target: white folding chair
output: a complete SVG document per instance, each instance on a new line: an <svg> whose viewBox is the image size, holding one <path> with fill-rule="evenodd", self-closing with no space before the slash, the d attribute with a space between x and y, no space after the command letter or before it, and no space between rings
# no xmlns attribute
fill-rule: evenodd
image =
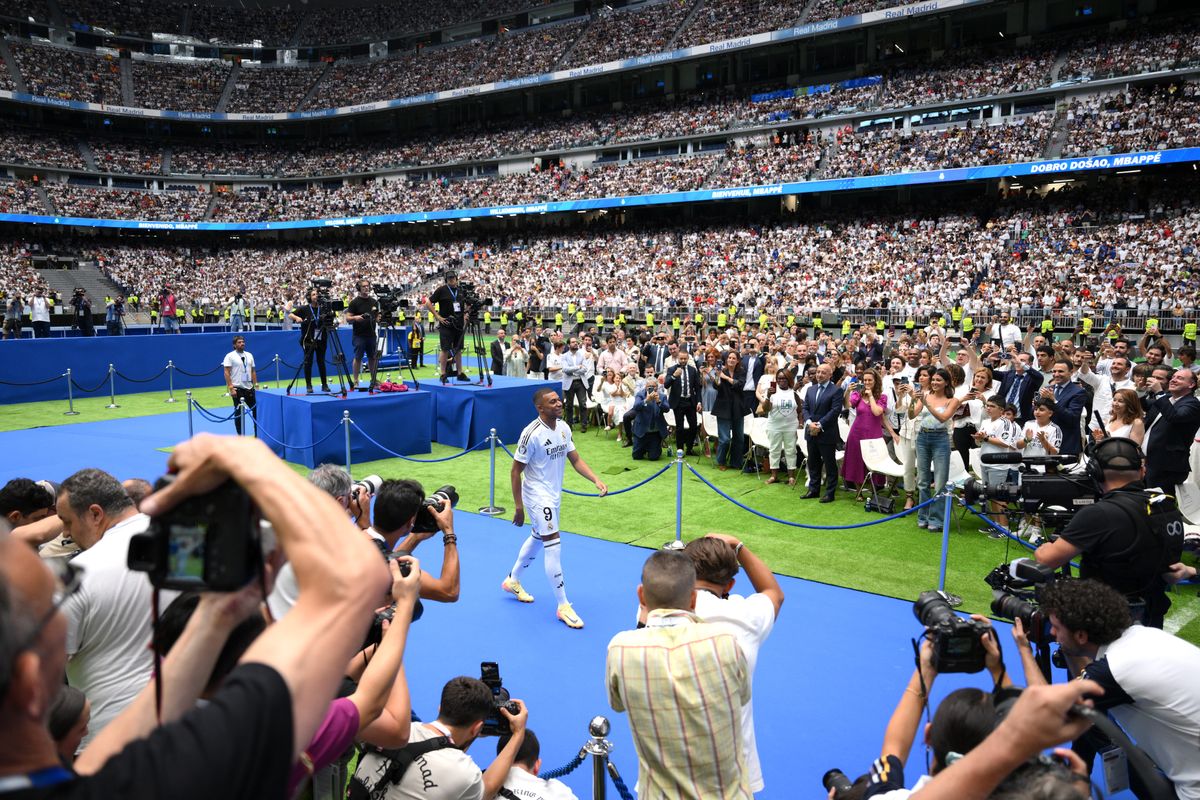
<svg viewBox="0 0 1200 800"><path fill-rule="evenodd" d="M983 475L983 467L981 459L981 449L977 447L970 449L970 468L974 475L982 479Z"/></svg>
<svg viewBox="0 0 1200 800"><path fill-rule="evenodd" d="M716 417L710 412L702 412L701 417L701 423L703 430L703 435L710 440L710 449L711 459L715 461L716 453L716 443L718 439L718 422Z"/></svg>
<svg viewBox="0 0 1200 800"><path fill-rule="evenodd" d="M596 433L598 436L604 425L604 421L605 415L602 409L597 395L600 387L603 381L603 376L597 374L594 379L586 400L586 412L590 419L594 417L596 426Z"/></svg>
<svg viewBox="0 0 1200 800"><path fill-rule="evenodd" d="M949 471L947 481L947 486L961 487L971 476L965 467L959 452L951 449Z"/></svg>
<svg viewBox="0 0 1200 800"><path fill-rule="evenodd" d="M752 413L746 414L743 420L743 435L749 439L756 419ZM754 446L751 439L751 445L745 451L743 463L740 468L744 469L745 463L744 463L747 458L754 460L755 472L759 473L759 467L757 462L754 458Z"/></svg>
<svg viewBox="0 0 1200 800"><path fill-rule="evenodd" d="M887 449L885 440L881 438L860 440L861 453L867 470L863 484L860 488L858 497L861 498L862 489L869 486L873 500L877 505L878 501L877 488L872 480L875 475L883 475L894 480L902 478L905 470L902 465L894 461Z"/></svg>
<svg viewBox="0 0 1200 800"><path fill-rule="evenodd" d="M767 434L767 420L763 417L754 417L750 424L749 431L751 443L751 455L754 461L756 473L761 474L759 465L761 460L754 451L757 448L762 448L765 454L770 452L770 445Z"/></svg>

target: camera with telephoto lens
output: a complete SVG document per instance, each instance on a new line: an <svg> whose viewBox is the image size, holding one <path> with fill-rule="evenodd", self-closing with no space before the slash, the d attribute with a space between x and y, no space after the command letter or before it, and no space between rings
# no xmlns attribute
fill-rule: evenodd
<svg viewBox="0 0 1200 800"><path fill-rule="evenodd" d="M1028 558L1019 558L1008 564L1000 564L983 579L993 590L991 610L994 615L1004 619L1015 620L1020 619L1028 640L1034 645L1049 645L1052 641L1049 621L1041 611L1038 595L1039 587L1055 579L1054 570Z"/></svg>
<svg viewBox="0 0 1200 800"><path fill-rule="evenodd" d="M128 545L127 565L132 570L147 573L154 587L186 591L236 591L261 575L265 554L274 549L274 532L270 524L260 519L257 508L244 489L231 480L205 494L185 499L169 511L151 520L147 531L133 536ZM158 491L174 481L175 475L165 475L156 482L154 489Z"/></svg>
<svg viewBox="0 0 1200 800"><path fill-rule="evenodd" d="M480 736L503 736L511 733L511 729L508 719L500 713L500 709L505 709L511 714L517 714L521 711L519 703L512 701L509 693L503 686L497 662L482 662L480 669L481 673L480 680L491 690L493 698L493 711L484 721Z"/></svg>
<svg viewBox="0 0 1200 800"><path fill-rule="evenodd" d="M358 500L360 496L360 492L365 490L368 495L377 495L382 486L383 480L379 475L368 475L353 484L351 496L354 501Z"/></svg>
<svg viewBox="0 0 1200 800"><path fill-rule="evenodd" d="M828 796L836 800L857 800L862 797L865 792L867 775L862 776L857 780L851 781L846 774L839 769L834 768L828 770L822 777L821 782Z"/></svg>
<svg viewBox="0 0 1200 800"><path fill-rule="evenodd" d="M981 637L990 630L989 626L977 621L962 618L954 612L944 593L934 590L920 593L913 607L914 614L925 628L932 647L932 665L940 673L975 673L984 669L986 652L983 647Z"/></svg>
<svg viewBox="0 0 1200 800"><path fill-rule="evenodd" d="M416 516L412 529L413 533L431 533L438 529L437 523L430 510L433 509L440 513L448 503L451 508L456 507L459 497L455 487L451 485L444 485L426 498Z"/></svg>
<svg viewBox="0 0 1200 800"><path fill-rule="evenodd" d="M376 612L360 650L364 650L381 643L384 633L384 623L390 624L394 618L396 607L394 603L385 609ZM401 576L408 577L411 573L411 561L401 561L398 566ZM412 615L412 621L419 620L422 610L419 599Z"/></svg>

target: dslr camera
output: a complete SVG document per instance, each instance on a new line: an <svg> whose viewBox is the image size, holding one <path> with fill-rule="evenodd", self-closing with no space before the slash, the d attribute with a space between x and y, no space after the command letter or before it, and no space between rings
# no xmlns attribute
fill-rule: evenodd
<svg viewBox="0 0 1200 800"><path fill-rule="evenodd" d="M985 624L958 616L953 610L944 593L934 590L920 593L913 607L914 614L925 628L932 647L932 664L939 673L975 673L984 670L986 652L980 639L991 629Z"/></svg>
<svg viewBox="0 0 1200 800"><path fill-rule="evenodd" d="M274 531L268 522L261 520L257 508L244 489L230 480L206 494L188 498L166 513L152 519L146 532L133 536L129 543L127 565L132 570L147 573L154 587L186 591L235 591L262 575L264 555L275 548ZM176 476L166 474L155 483L155 492L171 484Z"/></svg>
<svg viewBox="0 0 1200 800"><path fill-rule="evenodd" d="M1053 640L1050 634L1050 623L1040 609L1037 593L1040 586L1055 580L1054 570L1028 558L1019 558L1008 564L1000 564L983 579L993 590L992 613L998 617L1010 620L1020 619L1030 643L1042 646L1050 644Z"/></svg>
<svg viewBox="0 0 1200 800"><path fill-rule="evenodd" d="M447 502L451 508L456 507L459 497L455 487L451 485L443 485L432 494L426 497L416 516L412 529L413 533L430 533L437 530L437 523L431 511L433 509L440 513L445 509Z"/></svg>
<svg viewBox="0 0 1200 800"><path fill-rule="evenodd" d="M480 680L492 690L494 709L485 721L480 732L480 736L503 736L511 733L511 729L508 719L499 712L501 708L505 709L511 714L516 714L520 712L520 705L511 699L509 692L503 686L497 662L482 662L480 667L481 673Z"/></svg>

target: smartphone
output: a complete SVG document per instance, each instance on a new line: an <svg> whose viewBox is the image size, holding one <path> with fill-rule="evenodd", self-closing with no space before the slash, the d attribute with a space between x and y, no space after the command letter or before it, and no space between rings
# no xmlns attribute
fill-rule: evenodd
<svg viewBox="0 0 1200 800"><path fill-rule="evenodd" d="M901 384L907 385L910 383L910 379L906 376L902 376L899 380Z"/></svg>

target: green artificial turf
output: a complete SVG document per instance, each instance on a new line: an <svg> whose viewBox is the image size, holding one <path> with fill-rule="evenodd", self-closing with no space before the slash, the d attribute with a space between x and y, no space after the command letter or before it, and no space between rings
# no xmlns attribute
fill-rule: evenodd
<svg viewBox="0 0 1200 800"><path fill-rule="evenodd" d="M763 519L729 503L684 469L682 535L685 540L711 532L730 533L742 538L778 573L908 600L937 585L942 535L917 528L912 517L857 529L832 531L799 529ZM561 522L566 531L652 549L675 537L676 468L672 467L645 487L603 499L564 495ZM763 484L761 479L735 471L719 472L706 457L694 457L686 461L723 491L756 510L781 519L813 525L852 525L881 518L869 513L845 491L831 504L799 499L805 488ZM1028 553L1023 547L986 538L973 516L960 520L961 510L956 510L950 540L946 588L964 599L964 610L987 614L991 596L983 577L999 563ZM184 403L165 404L166 392L118 396L119 409L106 409L108 397L77 400L78 416L64 417L64 402L33 403L0 407L0 431L184 411ZM419 479L429 492L446 482L458 487L461 510L474 511L488 504L488 453L486 449L446 462L431 464L392 459L352 465L355 478L374 473L387 478L409 477ZM580 454L613 491L639 483L668 463L633 462L629 449L617 446L615 434L591 429L574 437ZM1195 585L1176 591L1168 626L1177 625L1179 635L1200 645L1200 603ZM496 501L510 519L513 505L509 480L510 458L498 448L496 463ZM195 398L207 407L220 410L229 405L222 386L193 390ZM568 468L564 487L581 492L595 491L591 485ZM434 444L432 458L453 454L456 449ZM417 371L418 377L431 378L435 370L429 367Z"/></svg>

